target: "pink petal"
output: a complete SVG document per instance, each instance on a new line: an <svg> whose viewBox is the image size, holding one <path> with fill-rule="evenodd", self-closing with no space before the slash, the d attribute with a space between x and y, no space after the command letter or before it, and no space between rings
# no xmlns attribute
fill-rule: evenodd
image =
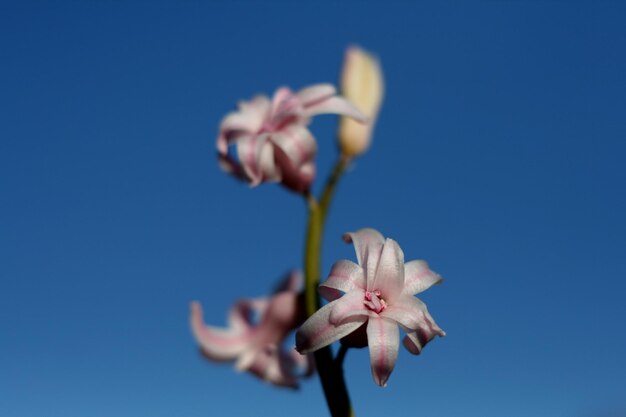
<svg viewBox="0 0 626 417"><path fill-rule="evenodd" d="M317 143L309 130L299 125L290 125L271 135L271 141L285 153L289 160L291 165L298 166L305 162L313 160L317 151Z"/></svg>
<svg viewBox="0 0 626 417"><path fill-rule="evenodd" d="M410 331L410 329L404 329L408 331L403 341L403 345L413 354L419 354L425 345L436 336L444 337L447 334L437 325L427 309L424 309L423 314L423 323L414 331Z"/></svg>
<svg viewBox="0 0 626 417"><path fill-rule="evenodd" d="M383 246L385 241L383 236L376 230L369 228L365 228L355 232L347 233L343 235L343 239L348 243L353 242L355 249L359 265L364 269L366 282L374 279L376 270Z"/></svg>
<svg viewBox="0 0 626 417"><path fill-rule="evenodd" d="M329 322L330 313L336 303L341 300L336 300L324 306L308 319L304 323L296 333L296 350L303 354L317 350L330 344L338 340L354 331L366 321L366 318L356 317L354 321L348 321L340 325L336 326Z"/></svg>
<svg viewBox="0 0 626 417"><path fill-rule="evenodd" d="M304 114L305 117L310 117L321 114L338 114L350 117L362 123L366 123L368 120L357 108L344 98L337 96L333 96L318 103L305 107Z"/></svg>
<svg viewBox="0 0 626 417"><path fill-rule="evenodd" d="M291 362L286 358L286 354L282 353L276 346L270 346L257 352L253 360L247 368L247 370L261 379L269 382L275 385L284 387L297 388L298 384L296 377L291 371Z"/></svg>
<svg viewBox="0 0 626 417"><path fill-rule="evenodd" d="M277 286L274 291L274 294L285 291L292 292L296 292L300 290L303 284L303 277L300 271L295 270L287 274L283 279Z"/></svg>
<svg viewBox="0 0 626 417"><path fill-rule="evenodd" d="M292 364L292 366L302 371L300 376L306 377L310 376L314 373L315 369L315 365L313 355L311 354L302 355L295 350L295 347L285 352Z"/></svg>
<svg viewBox="0 0 626 417"><path fill-rule="evenodd" d="M279 147L275 145L274 150L275 163L280 171L282 185L296 192L303 192L308 190L315 177L315 165L311 161L301 165L295 165L288 155Z"/></svg>
<svg viewBox="0 0 626 417"><path fill-rule="evenodd" d="M365 307L364 300L364 290L360 289L354 289L346 294L335 302L329 316L329 322L334 325L339 325L348 320L355 320L353 319L364 321L369 314L369 310Z"/></svg>
<svg viewBox="0 0 626 417"><path fill-rule="evenodd" d="M388 306L385 310L380 313L381 316L395 321L408 330L414 330L427 324L424 312L427 311L426 305L420 300L412 296L402 294L395 300L394 304Z"/></svg>
<svg viewBox="0 0 626 417"><path fill-rule="evenodd" d="M238 301L229 311L228 324L233 330L240 331L246 331L254 326L253 325L252 321L256 312L258 314L259 307L264 305L263 310L268 305L267 299L251 300L247 299Z"/></svg>
<svg viewBox="0 0 626 417"><path fill-rule="evenodd" d="M439 284L444 280L441 276L429 269L428 264L422 260L415 260L405 264L404 269L405 280L404 287L404 293L414 295L424 291L434 285Z"/></svg>
<svg viewBox="0 0 626 417"><path fill-rule="evenodd" d="M272 127L272 130L281 129L285 124L298 118L302 113L302 104L298 96L293 93L288 87L280 87L275 93L272 102L271 115L271 119L270 123Z"/></svg>
<svg viewBox="0 0 626 417"><path fill-rule="evenodd" d="M363 269L359 265L347 260L340 260L333 265L326 281L320 285L319 290L320 294L329 301L332 301L342 296L342 292L346 293L355 288L365 289L365 281Z"/></svg>
<svg viewBox="0 0 626 417"><path fill-rule="evenodd" d="M265 140L260 145L257 157L257 166L260 173L260 181L269 181L276 182L281 180L281 173L275 162L275 147L269 140ZM270 135L261 135L262 137L266 138ZM254 181L251 185L257 185Z"/></svg>
<svg viewBox="0 0 626 417"><path fill-rule="evenodd" d="M367 325L367 335L372 373L375 383L382 387L387 386L387 381L395 365L398 353L399 343L399 329L397 323L381 318L370 318Z"/></svg>
<svg viewBox="0 0 626 417"><path fill-rule="evenodd" d="M237 155L240 164L246 175L254 186L262 181L262 174L259 169L258 164L258 158L261 150L261 146L265 143L266 136L252 135L253 136L248 136L237 141Z"/></svg>
<svg viewBox="0 0 626 417"><path fill-rule="evenodd" d="M191 326L194 336L204 355L213 360L218 361L229 361L235 359L245 350L249 343L250 337L248 333L244 332L236 331L232 329L220 329L205 325L203 322L203 315L201 305L197 302L192 302L191 307Z"/></svg>
<svg viewBox="0 0 626 417"><path fill-rule="evenodd" d="M331 97L335 95L336 91L335 87L331 84L317 84L302 89L296 94L305 108L314 105Z"/></svg>
<svg viewBox="0 0 626 417"><path fill-rule="evenodd" d="M217 148L222 155L227 154L228 143L233 141L242 133L249 135L258 133L261 128L266 117L269 106L269 101L267 97L263 96L258 96L249 102L239 102L239 111L229 113L225 116L220 125L220 132L217 143Z"/></svg>
<svg viewBox="0 0 626 417"><path fill-rule="evenodd" d="M391 239L387 239L383 247L373 280L368 276L368 282L367 289L371 291L376 289L381 291L383 297L389 304L393 304L402 291L404 286L404 255L397 242Z"/></svg>
<svg viewBox="0 0 626 417"><path fill-rule="evenodd" d="M242 352L237 359L235 363L235 369L239 372L247 371L252 366L258 355L260 351L257 347L251 346Z"/></svg>

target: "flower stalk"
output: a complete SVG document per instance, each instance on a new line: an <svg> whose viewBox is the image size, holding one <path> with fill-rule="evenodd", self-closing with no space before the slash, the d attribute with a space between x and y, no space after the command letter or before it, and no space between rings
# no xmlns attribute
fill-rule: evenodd
<svg viewBox="0 0 626 417"><path fill-rule="evenodd" d="M304 268L305 276L305 298L307 315L311 317L321 306L321 301L318 291L320 280L321 247L325 222L336 186L349 163L349 159L342 156L336 164L323 189L319 203L311 193L306 194L309 211L309 215L305 248ZM316 365L328 407L332 417L355 417L352 408L343 372L342 363L334 360L331 348L327 346L314 353Z"/></svg>

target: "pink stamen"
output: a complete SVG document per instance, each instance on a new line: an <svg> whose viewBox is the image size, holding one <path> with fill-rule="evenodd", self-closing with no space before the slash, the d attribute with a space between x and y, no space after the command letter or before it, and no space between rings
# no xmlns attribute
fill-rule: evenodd
<svg viewBox="0 0 626 417"><path fill-rule="evenodd" d="M364 305L369 309L377 314L383 311L387 306L387 304L385 300L381 298L381 293L378 289L373 291L366 291L364 295Z"/></svg>

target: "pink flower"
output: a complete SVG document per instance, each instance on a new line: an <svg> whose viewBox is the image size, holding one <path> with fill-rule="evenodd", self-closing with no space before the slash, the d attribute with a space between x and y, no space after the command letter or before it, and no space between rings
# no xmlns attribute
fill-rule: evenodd
<svg viewBox="0 0 626 417"><path fill-rule="evenodd" d="M437 326L423 302L413 296L442 281L441 277L429 269L425 261L412 261L405 264L403 252L395 241L384 238L377 230L363 229L357 232L344 235L344 241L354 243L359 265L347 260L341 260L334 264L328 278L320 287L320 292L329 302L308 319L296 333L296 349L302 353L312 352L349 335L349 339L358 339L359 332L364 330L369 348L372 373L375 383L384 387L396 363L399 346L399 326L406 332L403 344L412 354L419 354L423 347L436 335L445 336L445 332Z"/></svg>
<svg viewBox="0 0 626 417"><path fill-rule="evenodd" d="M324 113L332 113L346 115L364 123L366 118L348 101L336 95L336 89L330 84L318 84L301 90L296 94L286 87L278 88L271 101L265 96L260 95L247 102L240 102L238 111L229 113L221 122L217 145L221 166L225 170L255 186L263 182L281 182L287 187L298 192L307 191L315 176L315 165L314 160L317 148L315 140L307 128L313 116ZM236 145L237 159L229 155L229 145Z"/></svg>
<svg viewBox="0 0 626 417"><path fill-rule="evenodd" d="M191 328L202 354L207 358L214 361L235 361L235 366L238 371L248 371L261 379L279 386L298 388L298 376L310 375L314 367L309 357L304 357L292 349L288 351L282 350L281 345L287 335L301 324L305 315L298 290L302 280L301 275L294 272L286 278L277 291L269 298L248 299L240 300L230 310L228 321L229 327L225 329L204 325L201 305L197 302L191 303Z"/></svg>

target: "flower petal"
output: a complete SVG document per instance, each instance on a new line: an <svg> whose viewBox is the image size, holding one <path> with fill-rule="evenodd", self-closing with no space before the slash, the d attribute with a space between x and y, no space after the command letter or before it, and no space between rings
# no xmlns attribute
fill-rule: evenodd
<svg viewBox="0 0 626 417"><path fill-rule="evenodd" d="M317 151L317 143L309 130L302 126L298 125L290 125L271 135L271 141L284 152L293 166L298 166L305 162L312 160L315 156Z"/></svg>
<svg viewBox="0 0 626 417"><path fill-rule="evenodd" d="M424 291L432 286L432 285L439 284L443 281L442 277L433 271L429 269L428 264L422 260L416 260L406 263L404 266L405 283L404 284L404 293L414 295Z"/></svg>
<svg viewBox="0 0 626 417"><path fill-rule="evenodd" d="M246 369L248 371L260 378L273 384L279 386L294 388L298 388L298 383L296 377L291 371L291 362L287 363L285 359L286 354L282 352L275 346L267 346L266 348L257 352L253 360Z"/></svg>
<svg viewBox="0 0 626 417"><path fill-rule="evenodd" d="M367 333L372 373L375 383L382 387L387 386L387 381L395 365L398 353L399 343L399 329L397 323L381 318L370 318L367 327Z"/></svg>
<svg viewBox="0 0 626 417"><path fill-rule="evenodd" d="M369 310L365 307L364 300L364 290L360 289L354 289L346 294L335 302L329 316L329 322L334 325L339 325L347 320L358 319L356 320L366 319L369 314Z"/></svg>
<svg viewBox="0 0 626 417"><path fill-rule="evenodd" d="M262 126L268 112L270 103L268 98L264 96L258 96L247 102L243 101L239 103L239 111L229 113L223 119L220 125L220 133L217 142L217 148L222 155L226 155L227 151L228 143L234 141L242 132L248 135L258 133Z"/></svg>
<svg viewBox="0 0 626 417"><path fill-rule="evenodd" d="M258 159L261 152L261 148L266 140L266 135L250 135L252 136L247 136L237 141L237 155L240 164L245 173L253 185L256 185L262 181L262 174L258 166Z"/></svg>
<svg viewBox="0 0 626 417"><path fill-rule="evenodd" d="M425 345L436 336L444 337L447 334L437 325L426 308L423 313L423 324L414 331L407 330L407 334L403 340L403 344L408 351L414 354L419 354Z"/></svg>
<svg viewBox="0 0 626 417"><path fill-rule="evenodd" d="M353 242L359 265L364 269L366 282L374 278L377 266L385 240L383 236L376 230L369 228L365 228L355 232L347 233L343 235L343 240L348 243Z"/></svg>
<svg viewBox="0 0 626 417"><path fill-rule="evenodd" d="M249 333L245 332L237 331L233 329L220 329L205 325L203 321L203 314L201 306L198 302L192 302L191 307L191 325L192 331L197 342L200 346L203 354L210 359L217 361L229 361L238 357L248 346L250 339Z"/></svg>
<svg viewBox="0 0 626 417"><path fill-rule="evenodd" d="M347 335L354 331L367 320L365 318L357 317L340 325L336 326L329 322L329 317L334 305L340 301L340 299L328 304L319 309L315 314L308 318L296 333L296 350L302 354L314 351L326 346Z"/></svg>
<svg viewBox="0 0 626 417"><path fill-rule="evenodd" d="M365 281L363 269L357 264L348 260L340 260L333 265L326 281L319 286L319 291L322 296L328 300L332 301L342 296L342 292L346 293L355 288L365 289Z"/></svg>
<svg viewBox="0 0 626 417"><path fill-rule="evenodd" d="M380 313L381 316L395 321L408 331L412 331L422 326L426 326L427 324L424 312L427 311L426 305L420 300L413 296L402 294L396 299L394 303L388 306L385 310Z"/></svg>
<svg viewBox="0 0 626 417"><path fill-rule="evenodd" d="M231 308L229 312L228 323L233 330L240 331L246 331L253 327L253 323L254 317L263 315L269 304L268 298L259 298L257 299L246 299L238 301Z"/></svg>
<svg viewBox="0 0 626 417"><path fill-rule="evenodd" d="M383 247L373 280L368 277L368 282L367 289L371 291L377 289L381 291L383 297L389 304L393 304L398 296L401 294L404 286L404 256L403 252L397 243L391 239L387 239Z"/></svg>
<svg viewBox="0 0 626 417"><path fill-rule="evenodd" d="M338 114L350 117L362 123L366 123L368 120L358 109L347 100L338 96L334 96L326 99L315 104L310 105L305 108L303 113L305 117L310 117L321 114Z"/></svg>
<svg viewBox="0 0 626 417"><path fill-rule="evenodd" d="M301 271L294 270L287 274L283 279L276 287L274 291L274 294L285 291L294 292L298 292L301 288L303 284L303 277Z"/></svg>
<svg viewBox="0 0 626 417"><path fill-rule="evenodd" d="M309 106L314 105L331 97L335 95L336 91L335 87L331 84L324 83L313 85L302 89L296 94L305 108Z"/></svg>
<svg viewBox="0 0 626 417"><path fill-rule="evenodd" d="M281 176L282 185L296 192L303 192L308 190L315 177L315 163L309 162L297 166L284 151L280 147L276 146L274 148L274 155L275 161Z"/></svg>
<svg viewBox="0 0 626 417"><path fill-rule="evenodd" d="M281 173L280 169L276 166L275 159L275 148L273 144L269 141L265 141L261 147L260 152L258 156L258 165L259 169L262 174L262 181L268 181L277 182L281 180Z"/></svg>

